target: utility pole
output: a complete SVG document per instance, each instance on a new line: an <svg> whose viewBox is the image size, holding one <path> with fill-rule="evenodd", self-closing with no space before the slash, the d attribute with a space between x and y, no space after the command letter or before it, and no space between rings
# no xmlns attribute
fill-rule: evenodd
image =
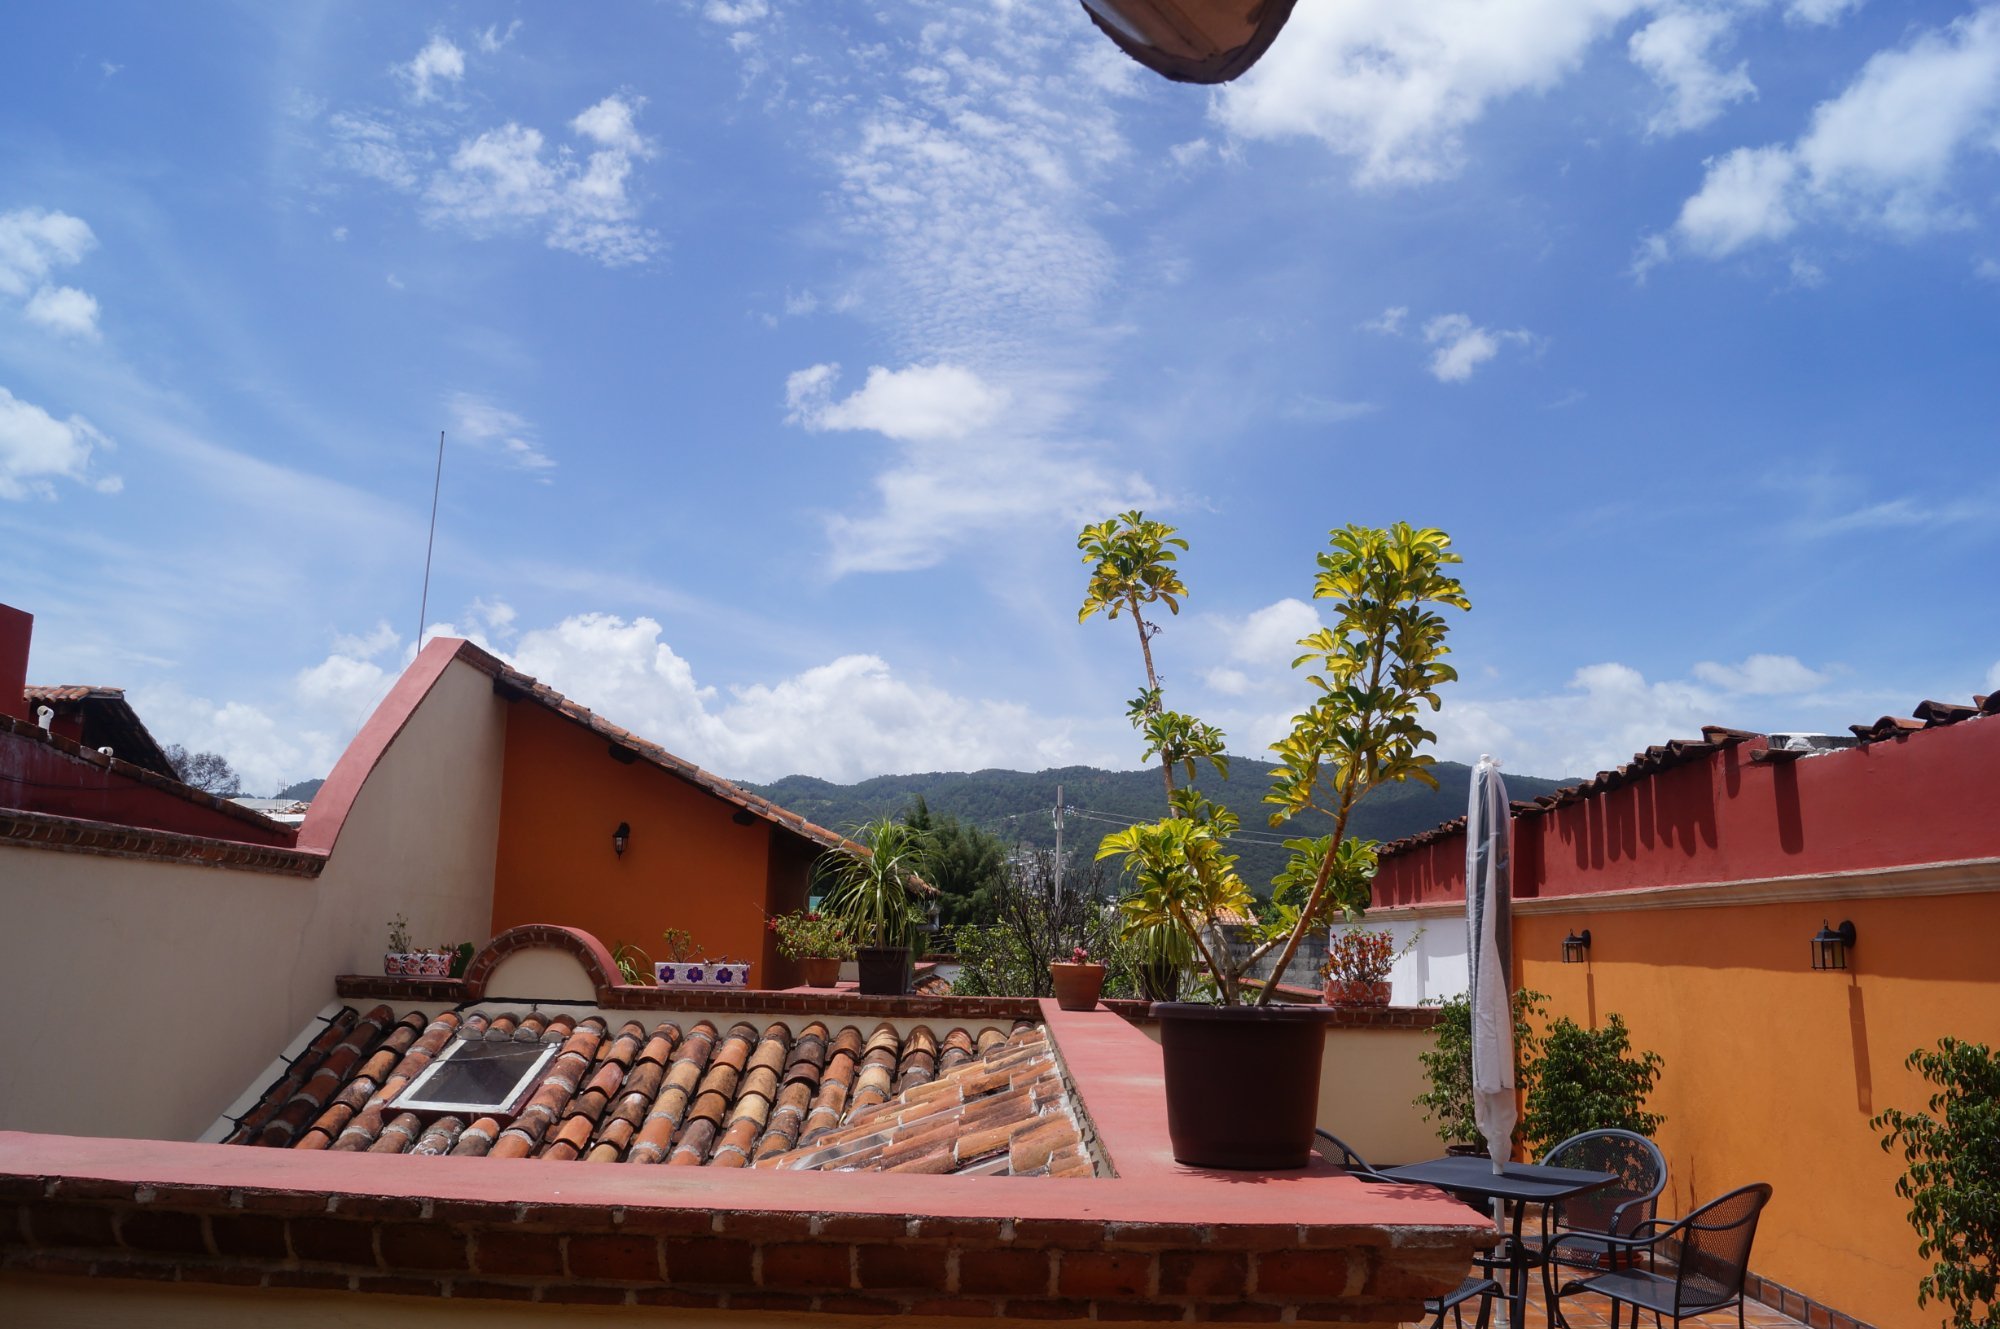
<svg viewBox="0 0 2000 1329"><path fill-rule="evenodd" d="M1053 814L1053 821L1055 833L1055 904L1060 908L1062 897L1064 808L1063 789L1059 783L1056 793L1056 798Z"/></svg>

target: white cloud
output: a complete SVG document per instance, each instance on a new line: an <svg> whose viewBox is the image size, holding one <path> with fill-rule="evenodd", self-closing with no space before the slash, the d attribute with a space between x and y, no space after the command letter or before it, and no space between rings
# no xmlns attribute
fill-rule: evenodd
<svg viewBox="0 0 2000 1329"><path fill-rule="evenodd" d="M1799 172L1797 160L1787 148L1773 146L1761 148L1738 148L1710 162L1701 190L1684 202L1675 230L1698 253L1713 257L1723 257L1753 242L1783 238L1798 226L1790 200Z"/></svg>
<svg viewBox="0 0 2000 1329"><path fill-rule="evenodd" d="M24 297L55 268L77 264L96 244L96 238L86 222L69 214L36 208L28 208L0 214L0 294Z"/></svg>
<svg viewBox="0 0 2000 1329"><path fill-rule="evenodd" d="M392 72L406 84L410 101L420 104L436 100L439 95L435 84L442 82L455 86L462 81L465 71L464 52L445 36L437 35L432 37L409 63L392 67Z"/></svg>
<svg viewBox="0 0 2000 1329"><path fill-rule="evenodd" d="M75 287L42 285L25 305L24 314L29 321L63 334L93 341L98 340L100 335L97 323L99 305L95 298Z"/></svg>
<svg viewBox="0 0 2000 1329"><path fill-rule="evenodd" d="M1815 107L1807 130L1793 143L1738 149L1710 162L1702 187L1683 207L1675 231L1693 251L1711 257L1723 257L1751 244L1783 238L1808 218L1908 237L1966 223L1966 212L1951 199L1952 177L1961 160L1973 152L2000 152L2000 5L1985 5L1941 28L1921 30L1901 47L1877 52L1839 95Z"/></svg>
<svg viewBox="0 0 2000 1329"><path fill-rule="evenodd" d="M1671 7L1633 34L1627 46L1631 59L1667 93L1667 103L1649 120L1649 134L1670 135L1700 128L1714 121L1730 104L1757 94L1743 62L1725 71L1714 62L1715 51L1726 44L1734 16L1715 10Z"/></svg>
<svg viewBox="0 0 2000 1329"><path fill-rule="evenodd" d="M1792 655L1755 654L1735 665L1706 662L1697 663L1692 671L1696 678L1729 693L1753 695L1776 695L1810 692L1826 686L1829 675L1809 668Z"/></svg>
<svg viewBox="0 0 2000 1329"><path fill-rule="evenodd" d="M1986 675L1986 685L1989 692L2000 691L2000 660L1996 662Z"/></svg>
<svg viewBox="0 0 2000 1329"><path fill-rule="evenodd" d="M518 469L537 473L553 470L557 463L540 448L535 426L524 417L476 394L457 391L445 399L456 433L494 451L508 464Z"/></svg>
<svg viewBox="0 0 2000 1329"><path fill-rule="evenodd" d="M1307 394L1297 394L1282 410L1286 418L1321 424L1343 423L1375 413L1382 408L1377 403L1323 398Z"/></svg>
<svg viewBox="0 0 2000 1329"><path fill-rule="evenodd" d="M96 245L96 236L82 219L61 212L29 207L0 214L0 295L25 298L23 314L31 322L58 333L90 340L98 340L98 304L94 297L75 287L56 285L45 280L55 269L77 265Z"/></svg>
<svg viewBox="0 0 2000 1329"><path fill-rule="evenodd" d="M1826 274L1822 267L1801 255L1794 254L1790 260L1789 268L1794 286L1803 289L1816 289L1825 284Z"/></svg>
<svg viewBox="0 0 2000 1329"><path fill-rule="evenodd" d="M330 233L331 238L337 243L343 243L347 240L349 232L347 226L335 226Z"/></svg>
<svg viewBox="0 0 2000 1329"><path fill-rule="evenodd" d="M978 374L956 365L915 366L893 371L881 366L871 367L863 387L842 400L834 401L831 393L839 371L837 365L819 364L787 377L787 421L814 430L873 430L898 441L917 442L956 441L993 422L1008 403L1006 393L986 383Z"/></svg>
<svg viewBox="0 0 2000 1329"><path fill-rule="evenodd" d="M607 97L577 115L570 123L574 131L604 147L640 157L648 157L653 154L650 145L637 131L635 120L637 112L646 104L643 97L626 98L614 95Z"/></svg>
<svg viewBox="0 0 2000 1329"><path fill-rule="evenodd" d="M1367 321L1360 325L1362 330L1393 336L1401 335L1409 310L1404 306L1392 306L1385 309L1377 318Z"/></svg>
<svg viewBox="0 0 2000 1329"><path fill-rule="evenodd" d="M1297 645L1299 640L1321 629L1324 625L1317 610L1307 602L1288 597L1252 612L1228 630L1231 658L1239 662L1277 668L1289 676L1290 662L1301 653Z"/></svg>
<svg viewBox="0 0 2000 1329"><path fill-rule="evenodd" d="M521 668L619 725L721 774L764 781L800 771L843 782L889 772L1010 766L1034 769L1060 763L1073 753L1066 732L1017 704L965 698L931 685L900 678L879 655L846 655L779 681L744 685L723 691L697 682L693 668L662 639L660 623L643 617L630 621L608 614L581 614L523 635L510 656Z"/></svg>
<svg viewBox="0 0 2000 1329"><path fill-rule="evenodd" d="M1819 26L1828 26L1836 23L1849 11L1860 7L1864 0L1790 0L1786 7L1786 17L1793 22Z"/></svg>
<svg viewBox="0 0 2000 1329"><path fill-rule="evenodd" d="M766 17L769 11L767 0L709 0L704 8L704 15L709 21L728 26L741 26L753 23Z"/></svg>
<svg viewBox="0 0 2000 1329"><path fill-rule="evenodd" d="M1316 138L1337 154L1355 159L1355 179L1365 185L1412 184L1455 174L1464 161L1463 133L1495 103L1521 94L1546 92L1579 67L1587 50L1639 7L1638 0L1345 0L1299 6L1282 38L1243 79L1224 88L1211 104L1217 120L1233 134L1249 139Z"/></svg>
<svg viewBox="0 0 2000 1329"><path fill-rule="evenodd" d="M1212 154L1214 146L1205 138L1198 138L1170 146L1169 154L1177 169L1189 171L1206 161Z"/></svg>
<svg viewBox="0 0 2000 1329"><path fill-rule="evenodd" d="M1974 275L1987 281L2000 281L2000 260L1996 260L1990 257L1983 257L1974 264Z"/></svg>
<svg viewBox="0 0 2000 1329"><path fill-rule="evenodd" d="M403 191L415 189L431 156L427 148L407 145L396 127L380 117L344 111L332 114L326 121L331 138L328 150L329 158L343 169Z"/></svg>
<svg viewBox="0 0 2000 1329"><path fill-rule="evenodd" d="M116 477L90 478L93 453L113 447L109 439L80 414L59 421L41 407L14 396L10 390L0 386L0 499L55 498L54 479L66 479L91 485L101 492L117 492L122 486Z"/></svg>
<svg viewBox="0 0 2000 1329"><path fill-rule="evenodd" d="M401 638L385 620L378 620L377 625L367 633L359 635L339 634L334 637L334 651L336 655L362 660L373 659L394 648Z"/></svg>
<svg viewBox="0 0 2000 1329"><path fill-rule="evenodd" d="M522 20L516 19L510 22L504 32L499 31L497 25L489 26L476 36L476 43L481 51L486 54L495 54L509 44L522 26Z"/></svg>
<svg viewBox="0 0 2000 1329"><path fill-rule="evenodd" d="M430 223L455 225L477 236L539 228L550 247L577 253L612 267L642 263L659 248L655 233L637 223L638 209L627 190L634 155L647 151L632 121L638 105L612 96L580 113L571 123L576 133L600 145L580 166L568 149L549 150L541 131L511 122L461 142L444 169L433 175L425 191L422 212Z"/></svg>
<svg viewBox="0 0 2000 1329"><path fill-rule="evenodd" d="M1430 360L1429 372L1441 382L1465 382L1480 365L1495 358L1504 344L1534 345L1535 335L1523 329L1497 331L1476 325L1465 313L1438 315L1426 322L1423 332L1426 343L1436 348Z"/></svg>
<svg viewBox="0 0 2000 1329"><path fill-rule="evenodd" d="M1226 696L1241 696L1250 690L1251 682L1246 672L1230 667L1215 667L1204 672L1203 679L1208 689Z"/></svg>

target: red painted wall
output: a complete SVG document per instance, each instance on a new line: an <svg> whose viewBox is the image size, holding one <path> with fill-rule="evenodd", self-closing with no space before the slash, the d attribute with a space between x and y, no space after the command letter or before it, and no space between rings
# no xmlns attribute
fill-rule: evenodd
<svg viewBox="0 0 2000 1329"><path fill-rule="evenodd" d="M788 986L798 980L789 965L780 966L765 925L766 915L802 906L812 853L762 819L739 825L737 806L641 760L626 764L610 756L608 740L532 702L518 701L509 708L492 926L495 932L524 923L551 923L583 929L613 944L625 940L662 959L661 932L670 927L689 930L709 958L750 959L754 987ZM621 821L631 825L629 847L621 858L613 852L612 831Z"/></svg>
<svg viewBox="0 0 2000 1329"><path fill-rule="evenodd" d="M0 713L26 720L33 720L24 696L33 620L32 615L8 605L0 604Z"/></svg>
<svg viewBox="0 0 2000 1329"><path fill-rule="evenodd" d="M38 736L0 731L0 805L40 813L261 845L292 847L295 837L289 828L263 826L246 814L240 817L208 804L163 789L148 780L63 751Z"/></svg>
<svg viewBox="0 0 2000 1329"><path fill-rule="evenodd" d="M1515 818L1515 895L1546 898L1636 888L1779 877L2000 856L2000 720L1978 718L1792 763L1753 764L1751 754L1767 745L1759 738L1736 744L1690 763L1544 814ZM1464 840L1460 834L1384 859L1373 893L1378 906L1463 900Z"/></svg>

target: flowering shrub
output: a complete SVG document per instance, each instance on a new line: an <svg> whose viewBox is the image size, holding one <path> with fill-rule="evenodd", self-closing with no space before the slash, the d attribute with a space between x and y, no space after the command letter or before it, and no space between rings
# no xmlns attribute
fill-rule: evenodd
<svg viewBox="0 0 2000 1329"><path fill-rule="evenodd" d="M1388 931L1352 927L1334 933L1329 940L1327 958L1320 970L1322 978L1338 982L1380 983L1387 980L1395 961L1408 953L1415 943L1415 937L1400 950L1395 947L1393 935Z"/></svg>
<svg viewBox="0 0 2000 1329"><path fill-rule="evenodd" d="M1088 949L1082 945L1075 945L1067 963L1076 964L1088 964L1092 962Z"/></svg>
<svg viewBox="0 0 2000 1329"><path fill-rule="evenodd" d="M780 955L787 960L820 958L844 960L854 959L856 944L842 920L817 911L797 911L769 918L767 928L776 935Z"/></svg>

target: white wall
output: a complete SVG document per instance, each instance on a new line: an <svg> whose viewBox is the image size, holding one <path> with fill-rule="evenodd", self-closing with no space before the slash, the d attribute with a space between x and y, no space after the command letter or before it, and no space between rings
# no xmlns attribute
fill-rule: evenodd
<svg viewBox="0 0 2000 1329"><path fill-rule="evenodd" d="M1419 919L1397 918L1378 910L1369 912L1365 925L1391 931L1398 951L1416 938L1415 946L1396 963L1391 975L1393 1004L1414 1006L1423 1002L1465 994L1469 986L1468 933L1462 910Z"/></svg>
<svg viewBox="0 0 2000 1329"><path fill-rule="evenodd" d="M485 939L490 922L506 713L486 674L456 661L445 670L377 765L352 806L331 860L317 879L19 847L0 848L0 997L13 1015L1 1028L0 1130L193 1140L333 995L332 980L340 972L379 972L387 919L402 911L419 943Z"/></svg>

